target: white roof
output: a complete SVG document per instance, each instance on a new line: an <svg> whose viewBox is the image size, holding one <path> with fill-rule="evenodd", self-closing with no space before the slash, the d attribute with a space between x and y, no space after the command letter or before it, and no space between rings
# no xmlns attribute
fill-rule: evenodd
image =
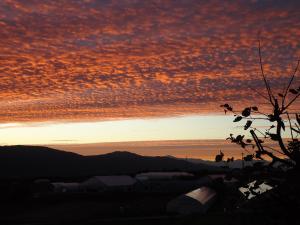
<svg viewBox="0 0 300 225"><path fill-rule="evenodd" d="M185 172L149 172L145 173L141 173L136 175L136 179L142 180L155 179L169 179L181 177L193 177L193 174L192 174Z"/></svg>
<svg viewBox="0 0 300 225"><path fill-rule="evenodd" d="M208 187L202 187L197 189L196 189L186 194L180 196L168 202L167 207L167 211L170 212L184 214L200 213L201 214L205 213L212 205L215 202L217 193L213 190Z"/></svg>
<svg viewBox="0 0 300 225"><path fill-rule="evenodd" d="M136 181L135 179L129 176L123 175L121 176L96 176L89 179L85 182L83 183L93 183L98 182L103 184L107 186L129 186L133 185Z"/></svg>
<svg viewBox="0 0 300 225"><path fill-rule="evenodd" d="M203 205L205 205L208 201L214 197L215 197L216 193L215 191L207 187L202 187L185 194L185 195L196 200L202 204Z"/></svg>

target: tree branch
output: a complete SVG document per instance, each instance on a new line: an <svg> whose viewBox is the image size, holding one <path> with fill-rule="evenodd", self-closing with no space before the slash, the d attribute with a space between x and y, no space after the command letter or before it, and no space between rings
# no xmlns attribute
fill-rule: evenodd
<svg viewBox="0 0 300 225"><path fill-rule="evenodd" d="M252 89L249 85L248 88L255 92L262 97L268 101L269 101L269 99L258 91L253 88Z"/></svg>
<svg viewBox="0 0 300 225"><path fill-rule="evenodd" d="M294 140L292 128L291 121L289 115L289 114L290 113L286 112L288 119L290 127L290 131L292 140Z"/></svg>
<svg viewBox="0 0 300 225"><path fill-rule="evenodd" d="M277 123L276 132L278 139L278 143L283 153L287 156L291 158L291 154L290 153L285 146L282 139L281 134L281 124L280 126L281 120L280 122L281 118L279 118L278 120L277 118Z"/></svg>
<svg viewBox="0 0 300 225"><path fill-rule="evenodd" d="M297 62L297 64L293 74L292 75L288 84L288 85L285 90L282 101L282 110L284 107L284 103L289 89L293 81L298 70L299 65L300 61L299 59Z"/></svg>
<svg viewBox="0 0 300 225"><path fill-rule="evenodd" d="M255 130L250 130L250 132L255 142L259 152L261 154L269 156L273 161L277 161L281 162L290 166L294 166L294 164L289 161L282 159L276 156L270 152L266 151L259 141L259 140L254 131Z"/></svg>
<svg viewBox="0 0 300 225"><path fill-rule="evenodd" d="M260 39L258 40L259 44L259 56L260 66L261 74L262 76L267 90L270 103L274 106L273 100L272 99L273 97L270 86L268 82L264 73L263 65L262 61L261 50L261 44Z"/></svg>
<svg viewBox="0 0 300 225"><path fill-rule="evenodd" d="M300 91L286 106L282 108L282 112L288 108L300 95Z"/></svg>

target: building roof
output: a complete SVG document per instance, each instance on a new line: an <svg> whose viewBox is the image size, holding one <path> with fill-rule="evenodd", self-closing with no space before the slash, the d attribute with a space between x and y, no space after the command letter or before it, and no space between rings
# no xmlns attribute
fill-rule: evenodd
<svg viewBox="0 0 300 225"><path fill-rule="evenodd" d="M99 183L104 185L105 186L129 186L133 185L136 181L135 179L129 176L125 175L120 175L122 176L96 176L89 179L85 182L83 183L88 184L92 184Z"/></svg>
<svg viewBox="0 0 300 225"><path fill-rule="evenodd" d="M72 188L79 187L79 183L71 182L67 183L63 182L52 182L54 183L50 183L55 187L59 187Z"/></svg>
<svg viewBox="0 0 300 225"><path fill-rule="evenodd" d="M201 187L186 194L184 195L196 200L202 204L203 205L205 205L208 201L214 197L215 197L216 193L215 191L207 187Z"/></svg>
<svg viewBox="0 0 300 225"><path fill-rule="evenodd" d="M170 201L167 205L167 211L169 212L183 214L201 213L205 213L211 206L215 201L217 193L213 190L207 187L203 187L196 189L186 194L180 196Z"/></svg>
<svg viewBox="0 0 300 225"><path fill-rule="evenodd" d="M185 172L146 172L148 173L143 173L137 174L135 178L139 180L152 180L169 179L179 178L188 177L193 177L193 174Z"/></svg>

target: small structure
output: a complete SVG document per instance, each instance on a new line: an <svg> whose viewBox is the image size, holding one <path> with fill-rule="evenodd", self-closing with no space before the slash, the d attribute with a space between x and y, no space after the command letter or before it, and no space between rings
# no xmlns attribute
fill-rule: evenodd
<svg viewBox="0 0 300 225"><path fill-rule="evenodd" d="M141 173L136 175L135 177L136 179L141 181L150 180L163 180L180 179L186 179L193 178L194 175L190 173L184 172L149 172L145 173Z"/></svg>
<svg viewBox="0 0 300 225"><path fill-rule="evenodd" d="M81 186L84 190L89 191L95 191L99 192L104 191L127 191L131 190L133 186L136 182L136 180L130 176L122 175L120 176L96 176L89 179L80 184L82 185Z"/></svg>
<svg viewBox="0 0 300 225"><path fill-rule="evenodd" d="M53 182L55 183L51 183L53 187L53 191L57 193L74 193L79 192L81 191L81 187L79 183L73 182L68 183L62 182Z"/></svg>
<svg viewBox="0 0 300 225"><path fill-rule="evenodd" d="M172 213L185 214L191 214L198 213L203 214L207 212L207 211L212 205L215 202L217 194L214 190L208 187L202 187L180 196L175 199L170 201L167 205L167 212Z"/></svg>

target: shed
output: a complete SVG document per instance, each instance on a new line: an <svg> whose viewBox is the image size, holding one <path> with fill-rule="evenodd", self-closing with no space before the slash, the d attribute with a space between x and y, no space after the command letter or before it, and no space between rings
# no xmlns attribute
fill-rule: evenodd
<svg viewBox="0 0 300 225"><path fill-rule="evenodd" d="M170 201L167 205L167 212L171 213L184 214L191 214L198 213L202 214L206 213L208 209L212 206L216 199L217 193L212 189L208 187L202 187L197 189L196 189L186 194L180 196Z"/></svg>

